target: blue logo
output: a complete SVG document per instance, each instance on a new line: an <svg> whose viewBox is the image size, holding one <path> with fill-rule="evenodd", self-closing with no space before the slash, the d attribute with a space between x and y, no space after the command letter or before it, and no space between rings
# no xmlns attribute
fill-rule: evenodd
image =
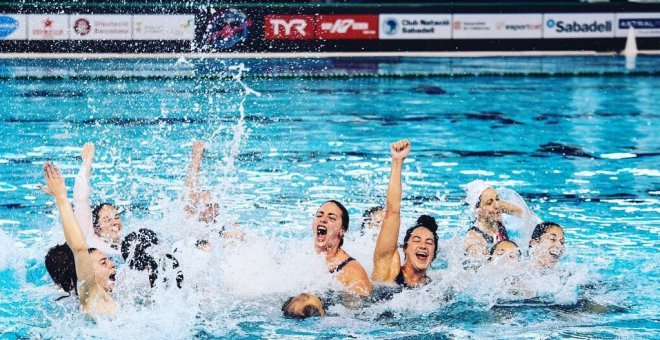
<svg viewBox="0 0 660 340"><path fill-rule="evenodd" d="M382 27L383 32L387 35L394 35L397 33L398 27L399 26L397 20L393 18L388 18L383 22Z"/></svg>
<svg viewBox="0 0 660 340"><path fill-rule="evenodd" d="M251 26L251 22L244 13L236 9L226 9L215 14L209 22L206 41L218 48L230 48L241 42L244 42L247 38L249 34L249 27Z"/></svg>
<svg viewBox="0 0 660 340"><path fill-rule="evenodd" d="M549 19L546 24L547 27L549 28L553 28L555 25L555 21L551 19Z"/></svg>
<svg viewBox="0 0 660 340"><path fill-rule="evenodd" d="M660 28L660 18L655 19L645 18L641 19L633 18L629 18L625 19L619 19L619 29L628 29L633 26L635 29L656 29Z"/></svg>
<svg viewBox="0 0 660 340"><path fill-rule="evenodd" d="M18 21L11 17L7 16L0 16L0 38L5 38L9 36L17 30L19 25Z"/></svg>

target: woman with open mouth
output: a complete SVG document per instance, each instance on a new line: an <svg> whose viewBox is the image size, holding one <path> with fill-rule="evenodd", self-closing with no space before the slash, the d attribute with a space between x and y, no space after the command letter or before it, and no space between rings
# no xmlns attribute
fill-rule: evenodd
<svg viewBox="0 0 660 340"><path fill-rule="evenodd" d="M44 190L54 198L60 215L66 242L73 253L75 265L76 284L81 306L85 313L91 316L115 315L118 308L115 302L109 294L114 285L116 270L115 264L100 250L93 248L89 248L82 231L67 197L67 191L59 169L50 163L46 163L44 167L45 178L48 190Z"/></svg>
<svg viewBox="0 0 660 340"><path fill-rule="evenodd" d="M552 222L544 222L537 225L534 230L529 245L529 256L533 267L539 269L544 270L554 268L565 251L565 237L562 227L556 223Z"/></svg>
<svg viewBox="0 0 660 340"><path fill-rule="evenodd" d="M359 296L366 296L370 294L372 289L367 273L361 264L342 249L344 236L348 229L349 223L349 216L347 210L339 201L331 200L324 203L317 211L314 218L312 228L314 235L314 244L317 254L323 253L330 272L336 275L336 278L344 285L345 289Z"/></svg>
<svg viewBox="0 0 660 340"><path fill-rule="evenodd" d="M411 146L408 140L402 140L391 144L392 165L387 194L384 220L377 241L374 256L374 267L372 278L374 282L389 283L395 283L406 288L413 288L428 283L429 279L426 274L436 256L438 239L437 232L437 225L433 217L426 215L419 216L416 224L407 230L404 239L403 249L405 262L401 265L400 255L397 248L397 244L401 221L400 215L402 192L401 176L404 159L408 156Z"/></svg>

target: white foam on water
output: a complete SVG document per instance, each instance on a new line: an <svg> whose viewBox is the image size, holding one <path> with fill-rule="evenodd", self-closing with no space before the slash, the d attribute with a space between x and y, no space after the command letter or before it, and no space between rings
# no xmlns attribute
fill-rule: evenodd
<svg viewBox="0 0 660 340"><path fill-rule="evenodd" d="M618 159L622 159L633 158L637 157L637 155L632 153L608 153L606 154L601 154L600 156L601 158L617 160Z"/></svg>

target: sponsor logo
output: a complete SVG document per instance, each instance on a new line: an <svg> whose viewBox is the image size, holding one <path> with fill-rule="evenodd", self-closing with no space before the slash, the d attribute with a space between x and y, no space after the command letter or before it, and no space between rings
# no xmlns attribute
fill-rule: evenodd
<svg viewBox="0 0 660 340"><path fill-rule="evenodd" d="M496 30L517 31L536 30L540 30L542 25L540 24L508 24L505 22L501 21L496 23Z"/></svg>
<svg viewBox="0 0 660 340"><path fill-rule="evenodd" d="M206 38L207 42L212 46L219 48L230 48L242 42L246 41L249 35L249 28L252 24L251 22L244 13L236 9L226 9L215 13L209 22Z"/></svg>
<svg viewBox="0 0 660 340"><path fill-rule="evenodd" d="M652 19L648 18L644 19L632 18L627 18L625 19L619 19L618 26L619 29L628 29L632 27L636 29L656 29L660 28L660 18L656 19Z"/></svg>
<svg viewBox="0 0 660 340"><path fill-rule="evenodd" d="M11 17L7 16L0 16L0 38L5 38L9 36L13 33L18 29L19 25L18 21Z"/></svg>
<svg viewBox="0 0 660 340"><path fill-rule="evenodd" d="M378 39L378 34L377 30L378 22L378 16L374 15L356 15L352 16L330 15L320 15L318 19L316 30L317 37L321 39Z"/></svg>
<svg viewBox="0 0 660 340"><path fill-rule="evenodd" d="M554 20L550 19L545 23L548 28L554 28L555 32L560 33L572 33L595 32L612 32L612 21L608 20L602 22L594 21L590 23L580 23L576 21L568 22L568 23L561 20L555 22Z"/></svg>
<svg viewBox="0 0 660 340"><path fill-rule="evenodd" d="M89 21L83 18L76 20L73 27L75 32L80 35L84 36L90 33L91 29L91 25Z"/></svg>
<svg viewBox="0 0 660 340"><path fill-rule="evenodd" d="M385 35L394 35L398 33L398 29L399 25L397 20L394 18L389 18L385 20L384 20L381 26L381 29Z"/></svg>
<svg viewBox="0 0 660 340"><path fill-rule="evenodd" d="M463 30L468 31L468 30L472 31L479 30L490 30L490 27L487 22L483 21L454 21L454 25L453 26L454 30Z"/></svg>
<svg viewBox="0 0 660 340"><path fill-rule="evenodd" d="M314 38L314 16L275 15L269 15L265 17L265 38L269 40L286 39L297 39L302 40Z"/></svg>
<svg viewBox="0 0 660 340"><path fill-rule="evenodd" d="M53 38L58 37L64 35L64 29L58 28L53 28L54 21L47 17L42 22L42 28L36 28L32 30L33 35L37 36L41 36L44 38Z"/></svg>

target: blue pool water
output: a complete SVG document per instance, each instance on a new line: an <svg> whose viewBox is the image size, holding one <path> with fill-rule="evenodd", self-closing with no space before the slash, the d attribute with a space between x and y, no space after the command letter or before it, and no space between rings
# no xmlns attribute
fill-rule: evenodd
<svg viewBox="0 0 660 340"><path fill-rule="evenodd" d="M658 338L660 322L660 251L660 58L638 57L635 69L627 69L625 60L615 57L263 60L176 60L0 61L0 136L0 338L97 337L129 338L250 337L402 337L406 336L540 338ZM42 180L41 166L49 159L62 167L71 187L78 167L80 146L89 140L96 144L92 202L111 201L124 208L125 231L149 226L173 244L197 227L181 222L178 200L189 159L190 143L198 138L209 144L203 168L203 178L225 208L223 218L239 224L248 234L248 243L220 245L207 259L192 263L193 272L206 271L200 288L154 296L156 301L144 306L116 291L123 315L94 324L81 318L72 297L55 303L58 293L46 273L42 259L49 247L63 240L52 203L35 188ZM355 311L333 306L331 318L301 321L282 319L279 309L286 297L301 291L324 291L333 284L312 254L311 215L322 201L335 198L347 204L352 218L346 249L370 270L373 240L358 235L362 210L383 203L389 168L388 144L403 137L412 140L412 152L404 171L403 223L409 226L421 212L438 217L442 245L429 288L405 293L392 301ZM543 302L499 301L488 294L489 278L465 276L448 261L466 228L461 186L478 177L518 191L541 218L564 225L568 244L561 270L570 274L566 281L546 283L554 289L550 299ZM251 68L239 77L236 64ZM598 304L601 308L584 308L584 300ZM247 93L244 85L260 94Z"/></svg>

